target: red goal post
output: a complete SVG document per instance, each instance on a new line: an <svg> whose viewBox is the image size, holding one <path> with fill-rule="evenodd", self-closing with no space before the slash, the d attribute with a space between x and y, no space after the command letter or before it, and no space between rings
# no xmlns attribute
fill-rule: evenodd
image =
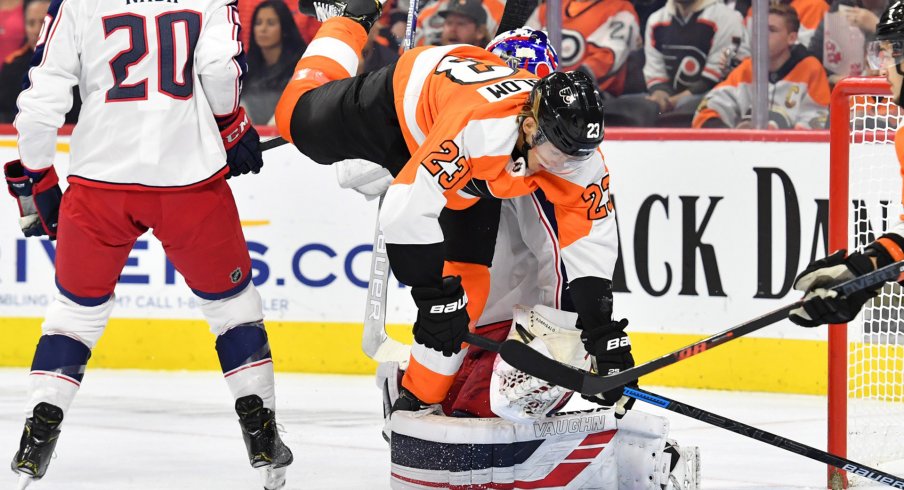
<svg viewBox="0 0 904 490"><path fill-rule="evenodd" d="M904 449L883 448L884 437L890 437L888 429L882 426L886 417L904 409L904 398L900 384L904 375L904 328L904 316L891 309L903 310L900 290L887 286L877 300L867 306L858 318L847 324L828 326L828 452L874 466L904 457ZM894 134L900 118L898 108L891 101L890 87L884 78L849 78L841 81L832 92L830 112L830 161L828 247L830 252L839 249L858 250L897 219L901 193L898 163L894 151ZM858 480L830 466L828 488L858 486Z"/></svg>

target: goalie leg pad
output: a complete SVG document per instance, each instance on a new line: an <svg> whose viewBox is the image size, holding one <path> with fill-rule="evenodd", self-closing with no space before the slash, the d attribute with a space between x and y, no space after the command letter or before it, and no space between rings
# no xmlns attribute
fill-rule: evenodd
<svg viewBox="0 0 904 490"><path fill-rule="evenodd" d="M514 423L501 419L470 418L466 419L445 417L424 412L396 412L391 421L391 486L395 489L466 488L491 485L514 489L523 488L661 490L667 484L671 455L664 452L669 424L664 418L632 411L618 421L611 410L595 409L558 415L524 423Z"/></svg>

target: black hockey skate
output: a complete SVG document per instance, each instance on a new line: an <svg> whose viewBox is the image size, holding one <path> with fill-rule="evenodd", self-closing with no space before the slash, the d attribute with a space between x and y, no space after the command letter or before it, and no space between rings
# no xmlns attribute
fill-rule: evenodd
<svg viewBox="0 0 904 490"><path fill-rule="evenodd" d="M42 401L34 408L32 417L27 418L25 424L18 451L12 460L11 469L15 472L34 480L42 478L46 472L60 433L59 427L63 419L63 411L58 407Z"/></svg>
<svg viewBox="0 0 904 490"><path fill-rule="evenodd" d="M285 479L286 467L292 463L294 458L290 449L281 441L277 428L274 412L264 407L262 399L256 395L249 395L236 400L236 411L239 417L239 421L251 466L261 470L264 483L265 490L277 490L285 486Z"/></svg>
<svg viewBox="0 0 904 490"><path fill-rule="evenodd" d="M382 12L383 4L380 0L299 0L299 11L304 14L313 17L322 22L332 17L346 17L355 21L364 27L368 33Z"/></svg>

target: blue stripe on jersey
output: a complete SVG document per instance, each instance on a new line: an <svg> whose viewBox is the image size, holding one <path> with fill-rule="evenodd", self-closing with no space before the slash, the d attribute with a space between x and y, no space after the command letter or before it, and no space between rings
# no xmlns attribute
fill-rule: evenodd
<svg viewBox="0 0 904 490"><path fill-rule="evenodd" d="M542 190L538 189L534 193L540 206L543 215L549 223L552 228L554 234L558 238L559 234L554 205L546 197ZM568 291L568 277L564 262L560 257L559 267L562 276L563 284L560 300L560 309L574 313L575 309L572 300Z"/></svg>
<svg viewBox="0 0 904 490"><path fill-rule="evenodd" d="M92 352L85 344L66 335L43 335L39 340L31 368L32 371L42 371L58 373L81 382L84 374L86 364Z"/></svg>
<svg viewBox="0 0 904 490"><path fill-rule="evenodd" d="M244 365L271 358L270 349L266 332L262 323L251 323L234 327L218 337L216 341L216 349L223 373L226 373Z"/></svg>
<svg viewBox="0 0 904 490"><path fill-rule="evenodd" d="M112 293L104 296L92 298L93 297L85 297L79 296L67 290L60 285L58 278L55 278L56 285L61 294L75 303L81 306L88 307L94 307L99 306L109 301L112 296Z"/></svg>
<svg viewBox="0 0 904 490"><path fill-rule="evenodd" d="M498 468L510 468L515 465L522 464L544 443L543 439L530 441L501 444L457 444L428 441L397 433L393 433L390 439L391 449L391 462L405 467L424 470L460 472Z"/></svg>
<svg viewBox="0 0 904 490"><path fill-rule="evenodd" d="M50 35L57 21L58 15L62 5L67 0L51 0L47 14L51 18L44 34L44 42L40 42L35 48L34 53L30 62L30 67L35 67L41 64L44 56L46 44L50 39ZM31 82L29 74L29 69L23 77L22 86L22 90L28 90L31 86Z"/></svg>
<svg viewBox="0 0 904 490"><path fill-rule="evenodd" d="M218 300L231 297L241 292L247 287L251 280L251 272L243 273L238 269L232 273L234 274L237 272L243 274L243 278L234 287L222 292L212 293L202 291L191 288L192 292L199 297L206 300Z"/></svg>

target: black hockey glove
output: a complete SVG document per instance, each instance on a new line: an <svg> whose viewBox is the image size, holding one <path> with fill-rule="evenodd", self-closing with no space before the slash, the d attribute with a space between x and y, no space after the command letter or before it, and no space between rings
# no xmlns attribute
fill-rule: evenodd
<svg viewBox="0 0 904 490"><path fill-rule="evenodd" d="M59 210L62 194L54 166L37 173L27 172L19 159L4 164L4 173L10 195L17 199L20 215L19 224L25 236L47 236L52 240L56 240Z"/></svg>
<svg viewBox="0 0 904 490"><path fill-rule="evenodd" d="M803 306L789 312L789 319L799 325L806 327L815 327L823 324L848 322L856 316L866 301L876 296L882 287L861 291L841 298L829 288L848 280L876 270L869 255L857 252L845 257L846 251L842 249L824 258L813 262L796 277L794 284L794 289L805 292Z"/></svg>
<svg viewBox="0 0 904 490"><path fill-rule="evenodd" d="M626 318L599 326L587 328L578 323L578 327L582 329L581 338L586 351L594 357L596 369L599 374L606 375L616 374L635 365L631 349L630 339L624 331L629 322ZM634 399L623 395L623 387L619 387L595 396L582 395L583 398L601 405L615 407L615 417L619 418L634 405ZM637 381L635 379L626 386L637 387Z"/></svg>
<svg viewBox="0 0 904 490"><path fill-rule="evenodd" d="M417 342L429 348L442 352L444 356L449 357L461 351L461 346L468 331L469 317L466 308L468 300L462 287L460 276L445 276L443 280L441 289L425 287L413 287L411 293L418 309L417 319L414 325L414 337Z"/></svg>
<svg viewBox="0 0 904 490"><path fill-rule="evenodd" d="M263 165L259 135L252 125L244 109L240 107L234 114L222 119L218 119L218 124L226 153L229 170L226 179L249 173L258 174Z"/></svg>

